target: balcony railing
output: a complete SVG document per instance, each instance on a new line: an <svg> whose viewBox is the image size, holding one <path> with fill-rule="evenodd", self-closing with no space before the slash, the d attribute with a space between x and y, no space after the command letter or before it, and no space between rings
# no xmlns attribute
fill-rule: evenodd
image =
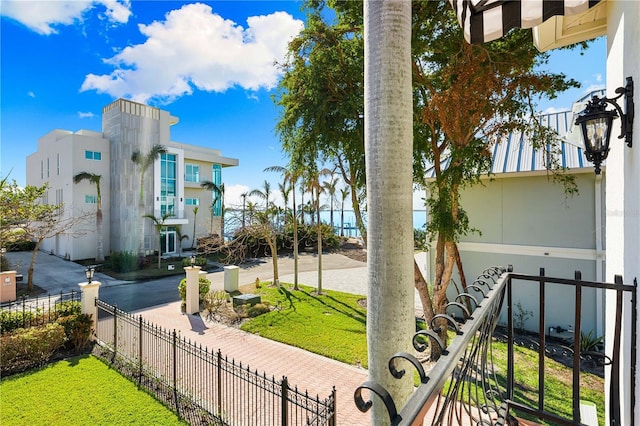
<svg viewBox="0 0 640 426"><path fill-rule="evenodd" d="M447 306L446 313L441 315L456 334L447 348L438 337L436 327L415 334L413 344L416 351L423 352L433 345L438 345L443 353L427 374L415 355L398 352L389 362L390 373L400 379L406 372L402 369L411 364L418 373L421 382L405 406L398 410L392 397L380 384L369 381L357 388L354 396L356 404L361 411L368 411L373 404L385 404L392 425L430 424L435 425L494 425L517 424L516 417L523 416L563 425L580 425L581 366L586 362L599 362L610 374L608 416L610 425L621 425L624 418L635 424L633 411L635 390L636 344L636 285L625 285L617 275L614 284L583 281L579 272L571 279L545 277L543 268L539 276L518 274L503 268L489 268ZM608 297L614 297L616 308L613 326L613 335L605 336L609 353L581 350L581 338L575 338L565 350L572 356L571 368L572 384L569 396L572 404L571 415L566 418L549 409L545 395L545 355L548 350L545 303L547 289L550 284L566 286L574 290L574 336L581 336L583 289L603 289ZM514 348L516 344L513 297L514 287L537 282L539 299L537 317L538 333L528 336L537 350L537 402L515 397L517 389L524 384L515 381ZM497 354L494 335L503 306L506 302L507 321L506 328L507 355L506 372L495 368L494 361ZM630 380L621 380L620 373L623 337L631 342L623 347L628 357ZM622 415L620 400L626 395L631 395L630 410ZM622 324L624 316L631 319L630 327L626 327L626 334L622 337Z"/></svg>

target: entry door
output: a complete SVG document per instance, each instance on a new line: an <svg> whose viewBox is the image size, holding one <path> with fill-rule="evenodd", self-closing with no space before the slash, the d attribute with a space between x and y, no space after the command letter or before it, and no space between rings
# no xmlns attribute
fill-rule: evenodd
<svg viewBox="0 0 640 426"><path fill-rule="evenodd" d="M176 253L176 231L171 227L169 228L165 228L162 234L161 242L163 249L163 253Z"/></svg>

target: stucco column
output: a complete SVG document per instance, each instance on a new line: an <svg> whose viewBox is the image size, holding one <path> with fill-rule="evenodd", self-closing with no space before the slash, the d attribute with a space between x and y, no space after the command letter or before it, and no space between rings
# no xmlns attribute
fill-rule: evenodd
<svg viewBox="0 0 640 426"><path fill-rule="evenodd" d="M186 314L194 314L199 312L199 272L201 267L197 266L193 266L184 268L186 275Z"/></svg>
<svg viewBox="0 0 640 426"><path fill-rule="evenodd" d="M635 278L640 278L640 119L637 112L640 100L640 19L640 1L607 1L607 97L616 97L615 89L625 85L627 77L631 76L634 80L634 98L636 105L636 115L633 125L633 148L628 148L622 139L618 139L620 121L616 120L612 131L610 152L606 162L606 276L608 282L613 282L614 275L622 275L625 284L632 284ZM621 355L621 377L624 388L628 390L632 379L630 373L631 360L630 353L631 349L630 328L632 319L628 311L623 320ZM611 397L621 398L622 424L632 424L628 413L631 409L631 395L627 392L616 395L610 395L606 391L606 404ZM612 336L616 308L614 296L609 294L606 301L607 336ZM640 375L636 375L635 399L640 400ZM612 353L611 339L607 339L606 349L608 354ZM635 406L635 420L640 419L639 404ZM629 305L630 296L626 295L624 304ZM608 389L609 375L606 375L605 389ZM624 102L622 97L618 102L624 109ZM636 348L638 359L640 359L640 351ZM608 416L605 423L609 423Z"/></svg>
<svg viewBox="0 0 640 426"><path fill-rule="evenodd" d="M79 284L81 291L81 297L82 313L85 314L90 315L93 320L95 326L98 317L97 313L97 309L95 301L99 296L99 288L102 284L98 281L94 281L90 282L84 282Z"/></svg>
<svg viewBox="0 0 640 426"><path fill-rule="evenodd" d="M239 287L239 267L234 265L224 266L224 290L230 293L233 292L238 291Z"/></svg>

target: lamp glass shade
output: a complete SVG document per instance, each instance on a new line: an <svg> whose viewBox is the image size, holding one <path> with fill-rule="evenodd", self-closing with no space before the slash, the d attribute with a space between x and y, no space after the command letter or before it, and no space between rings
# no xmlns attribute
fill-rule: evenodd
<svg viewBox="0 0 640 426"><path fill-rule="evenodd" d="M611 114L601 115L600 113L598 116L588 119L583 122L581 127L585 144L585 149L592 154L607 153L609 149L610 134L613 117Z"/></svg>

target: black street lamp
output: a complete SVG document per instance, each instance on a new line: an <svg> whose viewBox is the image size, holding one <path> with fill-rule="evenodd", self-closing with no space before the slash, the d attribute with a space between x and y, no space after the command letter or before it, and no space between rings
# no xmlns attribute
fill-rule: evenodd
<svg viewBox="0 0 640 426"><path fill-rule="evenodd" d="M192 254L190 257L190 266L193 268L195 266L196 260L196 255Z"/></svg>
<svg viewBox="0 0 640 426"><path fill-rule="evenodd" d="M607 158L611 133L611 126L614 119L619 116L621 120L621 133L618 138L624 138L628 147L632 147L632 129L634 114L633 91L633 77L627 77L626 87L619 87L614 91L619 95L614 98L601 98L594 96L588 103L586 108L577 118L575 124L580 126L585 147L585 155L588 161L594 163L595 173L600 174L600 165ZM615 100L625 96L626 115ZM606 110L607 104L613 105L616 110Z"/></svg>
<svg viewBox="0 0 640 426"><path fill-rule="evenodd" d="M94 275L95 269L94 267L88 267L85 271L86 276L88 284L90 284L92 281Z"/></svg>

